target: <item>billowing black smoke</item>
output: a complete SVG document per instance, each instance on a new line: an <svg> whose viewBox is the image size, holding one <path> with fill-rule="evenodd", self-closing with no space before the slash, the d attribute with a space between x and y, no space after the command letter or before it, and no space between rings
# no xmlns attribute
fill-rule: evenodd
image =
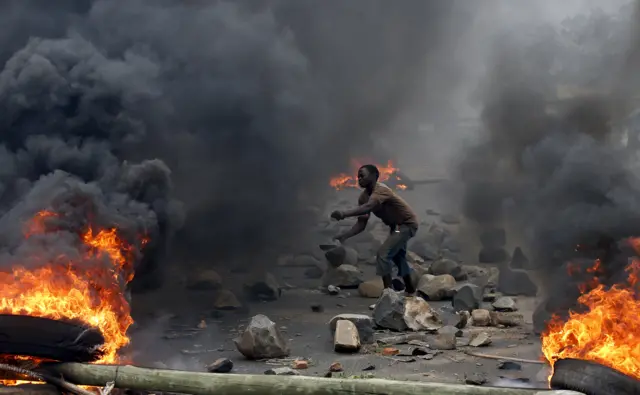
<svg viewBox="0 0 640 395"><path fill-rule="evenodd" d="M637 153L624 144L621 133L632 104L632 93L638 86L632 77L637 68L636 43L607 61L597 61L608 66L601 70L603 79L611 83L604 87L593 81L600 92L582 96L578 93L571 99L560 101L555 98L555 88L562 83L561 73L531 73L529 59L513 55L520 47L511 47L502 42L484 94L482 121L485 133L482 143L470 150L460 166L461 175L466 187L464 199L466 215L481 225L501 225L520 233L533 257L533 262L541 277L543 286L553 303L547 308L564 312L575 303L578 287L568 287L567 262L592 266L597 257L603 262L602 281L610 284L622 280L628 256L635 254L624 239L640 235L640 179L637 174ZM622 30L628 33L633 30L630 18ZM629 138L637 138L638 131L631 129ZM561 56L552 50L548 55L552 58ZM557 42L537 43L553 47ZM585 279L573 277L576 283Z"/></svg>
<svg viewBox="0 0 640 395"><path fill-rule="evenodd" d="M90 220L102 226L116 226L124 232L148 234L153 243L148 249L161 252L147 259L157 261L169 243L168 237L180 229L175 242L180 260L250 264L259 256L300 240L300 231L306 224L310 209L322 201L328 178L348 165L351 153L369 153L372 134L391 125L400 110L422 90L421 82L432 56L440 46L440 29L446 22L452 1L370 0L344 2L290 1L180 1L176 0L68 1L51 4L34 1L10 1L0 4L0 60L4 65L0 75L0 160L0 234L7 248L20 248L19 223L40 209L50 208L65 214L66 226L75 229Z"/></svg>

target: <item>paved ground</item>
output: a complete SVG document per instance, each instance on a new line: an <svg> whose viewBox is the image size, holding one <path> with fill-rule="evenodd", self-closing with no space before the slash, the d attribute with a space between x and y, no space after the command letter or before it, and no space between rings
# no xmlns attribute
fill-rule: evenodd
<svg viewBox="0 0 640 395"><path fill-rule="evenodd" d="M345 369L344 376L372 374L376 377L458 383L464 383L465 377L486 378L487 384L510 386L521 385L543 388L547 384L536 379L542 365L520 363L521 370L500 370L500 361L469 356L463 352L469 347L461 347L457 350L444 352L431 360L418 359L412 362L399 362L375 353L364 351L355 355L335 354L332 345L332 337L327 324L332 317L341 313L370 313L368 306L376 300L361 298L354 289L339 296L329 296L318 291L319 280L307 280L303 274L304 268L279 267L271 269L275 276L294 287L284 291L279 301L250 304L242 310L212 313L212 293L203 291L185 291L180 281L169 282L174 287L158 292L135 296L133 301L134 317L136 321L131 356L136 364L202 371L205 365L221 357L231 358L236 373L261 373L274 366L263 362L248 362L237 352L232 340L254 314L264 314L277 323L289 338L293 356L312 360L311 367L300 374L324 376L332 362L340 362ZM516 298L520 312L524 314L526 323L523 327L507 329L489 328L468 328L464 330L465 338L478 331L486 331L492 336L492 345L474 351L497 355L531 359L540 359L540 341L531 331L531 314L535 305L534 298ZM424 187L419 190L404 193L405 198L419 211L421 217L426 217L425 210L429 208L446 212L451 199L447 199L446 187ZM208 327L194 337L174 339L163 339L168 328L184 330L196 327L203 319ZM478 248L470 237L467 241L463 224L454 229L465 244L465 263L472 264ZM451 302L432 302L432 306L440 311L445 321L454 319L448 307ZM223 278L230 283L242 284L242 274L225 273ZM323 304L324 312L315 314L309 307L313 304ZM373 268L364 266L365 277L374 278ZM344 198L355 200L357 191L344 192ZM363 372L363 368L374 364L375 370Z"/></svg>

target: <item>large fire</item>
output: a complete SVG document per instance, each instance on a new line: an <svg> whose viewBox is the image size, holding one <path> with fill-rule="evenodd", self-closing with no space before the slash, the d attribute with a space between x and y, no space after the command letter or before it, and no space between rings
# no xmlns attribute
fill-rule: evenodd
<svg viewBox="0 0 640 395"><path fill-rule="evenodd" d="M351 176L345 173L341 173L338 175L331 178L329 183L331 187L337 190L341 190L347 188L358 188L357 179L356 174L358 170L364 163L358 160L351 160L352 167ZM406 190L407 186L401 182L401 179L398 174L399 169L394 166L393 162L389 160L386 165L376 165L376 166L380 172L379 182L384 182L393 179L395 188L402 190Z"/></svg>
<svg viewBox="0 0 640 395"><path fill-rule="evenodd" d="M116 229L104 229L96 230L89 227L79 237L81 256L77 257L61 256L40 265L39 257L32 257L38 263L35 269L29 269L30 264L16 265L10 271L0 272L0 314L28 315L55 319L80 321L100 330L105 340L102 357L97 363L114 363L118 361L118 350L130 343L126 332L133 322L129 305L123 293L124 285L134 278L132 247L118 237ZM46 225L49 218L57 216L54 212L42 211L26 224L24 234L28 238L51 231ZM146 239L140 239L141 244L146 243Z"/></svg>
<svg viewBox="0 0 640 395"><path fill-rule="evenodd" d="M628 275L626 284L617 284L609 288L600 283L598 276L600 269L600 261L596 261L595 266L587 271L594 276L591 281L581 287L581 295L577 302L586 309L582 313L570 312L569 319L565 321L556 316L552 318L542 338L542 352L552 368L557 360L569 358L592 361L610 367L640 380L640 300L637 289L640 272L640 260L633 258L626 269ZM629 241L636 248L639 244L637 238Z"/></svg>

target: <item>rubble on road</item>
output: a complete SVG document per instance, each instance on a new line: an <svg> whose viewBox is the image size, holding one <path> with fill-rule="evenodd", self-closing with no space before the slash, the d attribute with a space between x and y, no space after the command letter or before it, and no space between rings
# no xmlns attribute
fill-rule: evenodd
<svg viewBox="0 0 640 395"><path fill-rule="evenodd" d="M486 332L482 332L474 334L471 338L469 342L469 346L474 347L482 347L490 345L492 341L490 335Z"/></svg>
<svg viewBox="0 0 640 395"><path fill-rule="evenodd" d="M423 296L429 301L437 301L449 298L452 296L454 287L457 285L454 277L447 274L435 276L429 275L423 276L417 286L417 292Z"/></svg>
<svg viewBox="0 0 640 395"><path fill-rule="evenodd" d="M382 296L378 299L373 312L373 318L376 325L382 328L389 329L401 332L407 330L408 327L404 319L404 297L390 289L384 289Z"/></svg>
<svg viewBox="0 0 640 395"><path fill-rule="evenodd" d="M207 371L213 373L226 373L230 372L233 368L233 363L230 359L226 358L220 358L212 363L206 366Z"/></svg>
<svg viewBox="0 0 640 395"><path fill-rule="evenodd" d="M322 285L325 286L333 285L342 288L357 288L363 281L362 276L362 272L355 266L347 264L343 264L336 268L328 267L322 278Z"/></svg>
<svg viewBox="0 0 640 395"><path fill-rule="evenodd" d="M355 352L359 351L361 344L358 330L352 321L339 319L336 323L336 327L334 337L334 350L337 352Z"/></svg>
<svg viewBox="0 0 640 395"><path fill-rule="evenodd" d="M332 318L329 323L329 327L332 334L334 334L336 330L336 325L339 320L346 320L352 322L358 330L359 337L362 344L370 344L374 342L374 320L370 316L361 314L341 314Z"/></svg>
<svg viewBox="0 0 640 395"><path fill-rule="evenodd" d="M259 359L280 358L288 356L290 352L289 347L287 342L274 322L264 315L255 315L251 320L244 331L238 338L233 340L239 352L247 358L254 360Z"/></svg>

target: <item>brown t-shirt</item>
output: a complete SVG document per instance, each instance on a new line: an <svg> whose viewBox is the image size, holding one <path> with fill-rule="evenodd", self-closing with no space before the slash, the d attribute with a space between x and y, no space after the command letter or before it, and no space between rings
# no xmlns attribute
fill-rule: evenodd
<svg viewBox="0 0 640 395"><path fill-rule="evenodd" d="M366 190L362 192L358 200L358 204L362 205L373 199L377 204L372 213L381 219L388 226L393 227L401 225L405 225L418 228L418 220L416 215L409 205L389 187L381 183L377 183L369 197Z"/></svg>

